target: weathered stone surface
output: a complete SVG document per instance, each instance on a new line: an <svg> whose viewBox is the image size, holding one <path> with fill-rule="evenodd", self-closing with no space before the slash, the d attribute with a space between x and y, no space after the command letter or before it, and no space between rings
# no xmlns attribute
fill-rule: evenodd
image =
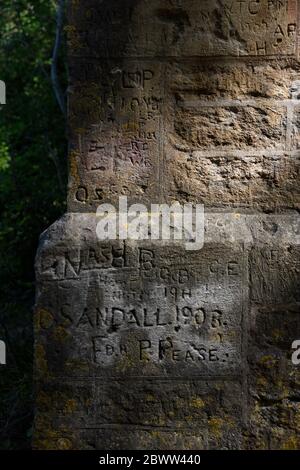
<svg viewBox="0 0 300 470"><path fill-rule="evenodd" d="M266 0L255 1L223 0L180 0L141 2L134 0L123 0L121 7L117 0L99 3L95 0L88 0L83 13L78 2L74 1L70 13L72 23L69 27L70 42L78 56L111 57L145 56L150 57L164 56L168 57L253 56L292 56L296 54L297 38L297 0L272 1Z"/></svg>
<svg viewBox="0 0 300 470"><path fill-rule="evenodd" d="M168 0L86 1L84 5L75 0L70 3L68 32L70 76L69 101L70 155L68 212L42 235L37 257L36 348L37 404L34 438L35 449L169 449L300 448L299 368L291 362L291 343L300 336L299 287L300 258L299 191L299 128L300 90L298 52L298 1ZM95 210L101 202L118 203L119 195L128 195L128 202L154 203L191 202L205 204L205 245L200 251L187 251L183 243L152 241L97 241Z"/></svg>

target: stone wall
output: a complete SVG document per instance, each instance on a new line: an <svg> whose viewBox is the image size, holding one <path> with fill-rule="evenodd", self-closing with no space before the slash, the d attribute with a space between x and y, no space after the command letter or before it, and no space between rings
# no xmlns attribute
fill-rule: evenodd
<svg viewBox="0 0 300 470"><path fill-rule="evenodd" d="M36 349L37 404L33 445L38 449L286 449L300 447L300 372L291 360L291 343L300 337L299 240L300 71L297 0L84 0L70 0L68 36L70 81L69 110L70 171L67 213L42 235L37 258ZM96 208L105 201L117 205L120 194L128 196L128 203L200 203L205 205L205 245L201 251L187 251L182 243L125 241L101 242L96 238Z"/></svg>

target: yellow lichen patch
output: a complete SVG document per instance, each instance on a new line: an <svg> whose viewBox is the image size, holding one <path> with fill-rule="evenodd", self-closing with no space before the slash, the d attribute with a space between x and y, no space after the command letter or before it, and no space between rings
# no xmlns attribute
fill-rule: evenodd
<svg viewBox="0 0 300 470"><path fill-rule="evenodd" d="M35 429L33 443L33 448L37 450L68 450L74 448L73 443L76 439L76 436L71 428L67 427L60 427L60 429L53 429L53 421L50 419L45 419L45 415L35 418Z"/></svg>
<svg viewBox="0 0 300 470"><path fill-rule="evenodd" d="M290 437L282 443L281 449L284 450L298 450L300 445L300 439L295 435Z"/></svg>
<svg viewBox="0 0 300 470"><path fill-rule="evenodd" d="M194 419L194 416L189 415L185 417L185 419L188 423L192 423Z"/></svg>
<svg viewBox="0 0 300 470"><path fill-rule="evenodd" d="M145 396L145 401L155 401L155 396L151 393L147 393Z"/></svg>
<svg viewBox="0 0 300 470"><path fill-rule="evenodd" d="M78 172L79 153L75 151L71 151L69 154L69 157L70 175L74 180L74 181L78 187L80 184L80 178Z"/></svg>
<svg viewBox="0 0 300 470"><path fill-rule="evenodd" d="M156 446L160 449L164 448L168 449L170 444L169 441L169 435L163 432L159 431L152 431L150 434L150 440L151 438L155 440L155 446ZM149 442L149 440L147 444L148 446L149 444L153 446L153 440L151 444Z"/></svg>
<svg viewBox="0 0 300 470"><path fill-rule="evenodd" d="M73 448L72 443L70 439L62 438L58 439L53 436L53 438L49 437L45 439L38 439L34 447L37 449L44 450L70 450Z"/></svg>
<svg viewBox="0 0 300 470"><path fill-rule="evenodd" d="M278 389L278 391L280 391L281 398L287 398L289 396L290 390L286 385L286 382L281 379L279 379L276 385Z"/></svg>
<svg viewBox="0 0 300 470"><path fill-rule="evenodd" d="M212 435L217 438L220 438L222 435L222 428L224 424L223 420L220 418L215 417L208 420L209 430Z"/></svg>
<svg viewBox="0 0 300 470"><path fill-rule="evenodd" d="M190 403L192 407L199 409L201 409L206 406L205 405L204 401L200 398L198 397L196 397L192 399Z"/></svg>
<svg viewBox="0 0 300 470"><path fill-rule="evenodd" d="M81 136L85 134L86 132L85 128L77 128L76 130L75 128L75 133L78 134L78 137L81 138Z"/></svg>
<svg viewBox="0 0 300 470"><path fill-rule="evenodd" d="M164 416L158 416L157 423L158 426L162 426L162 427L166 425L166 422Z"/></svg>
<svg viewBox="0 0 300 470"><path fill-rule="evenodd" d="M217 331L212 331L210 332L209 333L209 341L216 343L221 343L222 339L222 338L219 332Z"/></svg>
<svg viewBox="0 0 300 470"><path fill-rule="evenodd" d="M59 432L50 428L50 423L43 419L42 418L40 423L38 423L37 417L35 420L35 430L33 444L33 449L44 450L57 450L56 441L60 436Z"/></svg>
<svg viewBox="0 0 300 470"><path fill-rule="evenodd" d="M122 372L126 372L124 371L129 370L134 367L135 363L133 359L128 356L123 356L117 366L117 371L121 373Z"/></svg>
<svg viewBox="0 0 300 470"><path fill-rule="evenodd" d="M47 310L45 309L39 309L37 312L39 326L43 329L48 329L53 325L54 321L53 315Z"/></svg>
<svg viewBox="0 0 300 470"><path fill-rule="evenodd" d="M69 450L73 448L72 443L69 439L65 438L59 438L57 442L57 446L58 450Z"/></svg>
<svg viewBox="0 0 300 470"><path fill-rule="evenodd" d="M75 27L76 26L69 25L64 27L64 30L67 36L67 39L69 48L74 50L81 49L83 46L81 42L80 41L80 36L77 31Z"/></svg>
<svg viewBox="0 0 300 470"><path fill-rule="evenodd" d="M52 401L51 402L51 397L46 393L42 391L40 391L36 399L36 402L39 409L47 409L47 410L51 409Z"/></svg>
<svg viewBox="0 0 300 470"><path fill-rule="evenodd" d="M283 338L283 334L281 330L277 329L273 329L271 333L272 337L275 341L277 341Z"/></svg>
<svg viewBox="0 0 300 470"><path fill-rule="evenodd" d="M70 414L75 412L77 408L77 403L75 399L69 399L65 404L63 410L65 414Z"/></svg>
<svg viewBox="0 0 300 470"><path fill-rule="evenodd" d="M75 360L70 360L65 362L65 369L69 371L88 371L89 369L89 367L87 363L82 361L78 359L79 360L73 359Z"/></svg>
<svg viewBox="0 0 300 470"><path fill-rule="evenodd" d="M35 348L35 353L36 365L38 370L40 374L46 374L48 371L48 366L46 357L46 353L44 348L42 344L37 344Z"/></svg>
<svg viewBox="0 0 300 470"><path fill-rule="evenodd" d="M139 125L134 121L129 121L122 125L124 132L137 132L139 129Z"/></svg>
<svg viewBox="0 0 300 470"><path fill-rule="evenodd" d="M225 417L224 415L224 422L226 422L226 426L229 428L234 428L237 424L232 417L226 415Z"/></svg>
<svg viewBox="0 0 300 470"><path fill-rule="evenodd" d="M59 326L55 328L53 332L53 339L56 341L63 343L69 335L69 333L61 326Z"/></svg>
<svg viewBox="0 0 300 470"><path fill-rule="evenodd" d="M265 377L261 376L262 377L258 377L256 382L258 387L267 388L269 386L269 382L268 381Z"/></svg>
<svg viewBox="0 0 300 470"><path fill-rule="evenodd" d="M274 356L270 355L264 355L266 356L262 356L259 361L259 364L263 365L268 368L271 368L275 366L277 362L277 360Z"/></svg>
<svg viewBox="0 0 300 470"><path fill-rule="evenodd" d="M93 400L90 398L86 399L84 402L86 407L91 407L93 404Z"/></svg>
<svg viewBox="0 0 300 470"><path fill-rule="evenodd" d="M150 434L153 438L159 438L161 434L159 431L151 431Z"/></svg>
<svg viewBox="0 0 300 470"><path fill-rule="evenodd" d="M136 345L135 343L136 339L133 333L127 337L127 353L123 354L116 365L116 370L123 373L128 371L133 370L137 367L138 368L143 367L148 370L148 373L152 372L155 373L155 366L152 361L152 357L148 351L143 351L143 356L139 361L136 351Z"/></svg>

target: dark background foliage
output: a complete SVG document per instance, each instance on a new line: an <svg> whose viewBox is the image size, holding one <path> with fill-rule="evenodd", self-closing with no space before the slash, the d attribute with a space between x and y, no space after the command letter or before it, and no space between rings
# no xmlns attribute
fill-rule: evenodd
<svg viewBox="0 0 300 470"><path fill-rule="evenodd" d="M0 327L0 339L5 341L8 349L7 366L0 366L0 449L18 449L30 447L33 409L32 376L32 355L33 347L32 322L34 299L34 259L39 236L48 226L64 212L66 169L66 138L64 117L56 101L51 81L51 60L56 31L56 2L49 0L1 0L0 21L0 79L6 83L7 93L7 104L0 107ZM58 71L62 86L66 88L66 73L63 46L59 53Z"/></svg>

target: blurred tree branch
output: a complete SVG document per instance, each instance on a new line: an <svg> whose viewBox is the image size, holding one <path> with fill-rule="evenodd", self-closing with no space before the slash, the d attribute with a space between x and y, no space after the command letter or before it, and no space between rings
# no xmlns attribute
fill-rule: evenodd
<svg viewBox="0 0 300 470"><path fill-rule="evenodd" d="M62 39L63 26L65 10L65 0L58 0L56 16L56 35L55 42L52 55L51 68L51 79L53 88L57 101L62 112L66 118L66 106L65 97L61 87L60 82L58 77L57 66L59 51L61 45Z"/></svg>

